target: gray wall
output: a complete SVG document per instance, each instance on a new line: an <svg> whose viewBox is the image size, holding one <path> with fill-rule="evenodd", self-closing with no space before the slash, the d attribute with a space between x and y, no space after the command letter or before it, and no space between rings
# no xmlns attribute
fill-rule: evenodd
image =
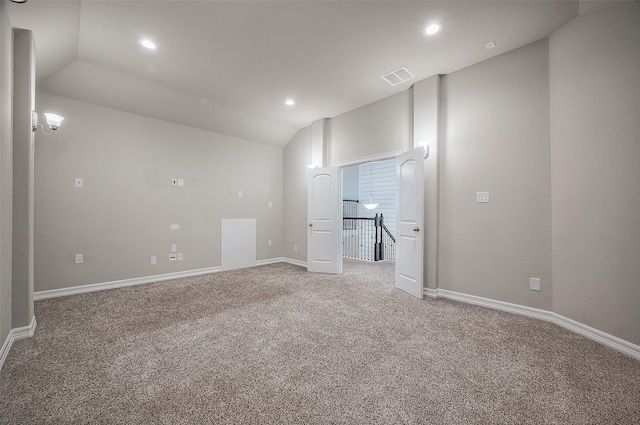
<svg viewBox="0 0 640 425"><path fill-rule="evenodd" d="M546 39L442 77L441 82L440 207L439 262L439 288L548 310L552 308L551 265L551 223L549 115L548 44ZM540 277L542 291L534 292L529 289L529 277ZM490 191L490 203L476 203L477 191Z"/></svg>
<svg viewBox="0 0 640 425"><path fill-rule="evenodd" d="M550 41L551 129L551 163L553 218L553 296L554 312L640 345L640 4L636 2L578 17L552 35Z"/></svg>
<svg viewBox="0 0 640 425"><path fill-rule="evenodd" d="M6 11L4 2L0 2L0 348L4 343L12 327L12 271L12 186L13 182L12 159L12 125L13 116L12 109L12 91L13 71L12 54L13 44L12 29Z"/></svg>
<svg viewBox="0 0 640 425"><path fill-rule="evenodd" d="M311 127L307 127L298 131L294 137L284 149L284 212L283 216L284 238L283 257L295 260L307 262L307 180L308 166L311 162ZM294 245L297 245L297 251L294 251Z"/></svg>
<svg viewBox="0 0 640 425"><path fill-rule="evenodd" d="M330 119L328 123L328 133L326 150L327 156L325 163L329 166L334 166L346 163L363 157L412 148L412 90L406 90L397 94Z"/></svg>
<svg viewBox="0 0 640 425"><path fill-rule="evenodd" d="M224 218L257 218L257 259L279 258L282 254L283 149L243 140L60 97L37 93L37 110L56 112L65 117L64 125L52 136L37 135L36 141L35 290L39 291L220 266L220 221ZM178 244L178 251L184 253L184 262L168 262L172 242ZM184 187L171 186L171 178L184 178ZM75 177L84 178L84 188L74 188ZM74 264L74 254L84 254L84 264ZM158 256L158 265L150 265L150 256ZM172 223L180 224L180 230L169 230Z"/></svg>

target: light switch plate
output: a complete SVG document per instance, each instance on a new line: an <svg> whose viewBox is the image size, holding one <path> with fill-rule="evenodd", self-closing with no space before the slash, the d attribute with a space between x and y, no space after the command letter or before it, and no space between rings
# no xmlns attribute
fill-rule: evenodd
<svg viewBox="0 0 640 425"><path fill-rule="evenodd" d="M171 224L170 227L171 230L178 230L180 229L180 225L178 224Z"/></svg>
<svg viewBox="0 0 640 425"><path fill-rule="evenodd" d="M76 188L82 188L83 186L83 178L75 178L75 182L74 183Z"/></svg>
<svg viewBox="0 0 640 425"><path fill-rule="evenodd" d="M538 278L530 278L530 290L535 291L540 291L540 279Z"/></svg>
<svg viewBox="0 0 640 425"><path fill-rule="evenodd" d="M477 202L480 203L488 203L489 201L489 192L477 192Z"/></svg>
<svg viewBox="0 0 640 425"><path fill-rule="evenodd" d="M75 264L83 264L83 254L76 254L75 257Z"/></svg>

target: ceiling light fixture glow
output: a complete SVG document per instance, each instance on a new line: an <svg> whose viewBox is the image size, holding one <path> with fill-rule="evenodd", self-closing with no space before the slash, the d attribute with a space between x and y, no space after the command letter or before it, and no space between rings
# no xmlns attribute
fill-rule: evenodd
<svg viewBox="0 0 640 425"><path fill-rule="evenodd" d="M285 102L286 105L291 106L295 105L295 101L292 99L287 99Z"/></svg>
<svg viewBox="0 0 640 425"><path fill-rule="evenodd" d="M157 50L157 48L156 44L152 41L148 39L141 39L140 42L141 45L146 48L152 50Z"/></svg>
<svg viewBox="0 0 640 425"><path fill-rule="evenodd" d="M424 29L424 34L428 36L434 35L440 32L442 28L442 26L441 25L436 23L437 24L432 24L426 27L425 31Z"/></svg>

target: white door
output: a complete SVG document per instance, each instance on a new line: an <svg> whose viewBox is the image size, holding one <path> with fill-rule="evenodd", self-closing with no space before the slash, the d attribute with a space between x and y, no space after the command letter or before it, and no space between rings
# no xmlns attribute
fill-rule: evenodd
<svg viewBox="0 0 640 425"><path fill-rule="evenodd" d="M308 248L307 269L311 272L333 273L338 274L342 273L341 248L341 238L340 234L341 222L339 171L337 167L315 168L309 170L308 191Z"/></svg>
<svg viewBox="0 0 640 425"><path fill-rule="evenodd" d="M424 148L420 147L398 156L396 160L397 188L397 234L395 280L396 287L418 298L423 299L423 243L425 235L425 230L423 226L424 194Z"/></svg>

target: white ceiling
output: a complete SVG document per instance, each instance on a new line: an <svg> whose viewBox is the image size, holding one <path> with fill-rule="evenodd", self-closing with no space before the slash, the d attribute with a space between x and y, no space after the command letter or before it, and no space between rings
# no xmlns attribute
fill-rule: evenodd
<svg viewBox="0 0 640 425"><path fill-rule="evenodd" d="M415 81L437 74L446 74L546 37L578 14L578 2L574 1L241 1L202 1L30 0L25 4L8 4L9 16L14 27L32 29L36 40L38 90L272 145L284 146L297 130L320 118L332 117L407 89L412 81L392 87L379 76L404 65L417 76ZM444 27L438 35L426 38L422 32L427 23L438 21ZM157 51L146 51L137 43L143 36L153 39L159 46ZM298 103L292 107L286 106L283 101L291 96ZM492 40L498 47L487 51L483 45Z"/></svg>

